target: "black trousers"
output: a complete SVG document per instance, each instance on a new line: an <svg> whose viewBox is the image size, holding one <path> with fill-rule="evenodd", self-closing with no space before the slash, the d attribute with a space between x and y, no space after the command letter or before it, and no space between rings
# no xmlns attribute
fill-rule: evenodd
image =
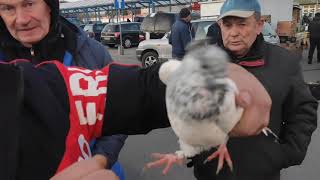
<svg viewBox="0 0 320 180"><path fill-rule="evenodd" d="M216 176L217 163L211 163L213 164L205 165L195 165L194 168L194 176L195 176L197 180L280 180L280 172L276 173L273 175L253 175L243 174L240 172L231 172L229 168L226 164L224 166L222 170Z"/></svg>
<svg viewBox="0 0 320 180"><path fill-rule="evenodd" d="M233 162L233 171L231 171L226 162L221 170L217 176L216 174L218 159L215 159L205 164L203 163L208 156L217 149L214 148L204 152L192 158L192 162L194 169L194 175L197 180L280 180L280 170L275 170L275 168L267 156L260 152L257 152L256 148L251 146L252 148L252 153L250 153L250 158L246 153L243 157L241 156L242 152L239 148L230 142L234 140L230 140L229 144L228 148L231 158ZM244 142L245 143L240 144L246 146L251 143ZM247 150L248 148L244 149ZM251 158L253 159L246 159Z"/></svg>
<svg viewBox="0 0 320 180"><path fill-rule="evenodd" d="M308 63L312 63L313 55L316 47L317 49L317 61L320 62L320 38L310 38L310 46L308 58L309 59Z"/></svg>

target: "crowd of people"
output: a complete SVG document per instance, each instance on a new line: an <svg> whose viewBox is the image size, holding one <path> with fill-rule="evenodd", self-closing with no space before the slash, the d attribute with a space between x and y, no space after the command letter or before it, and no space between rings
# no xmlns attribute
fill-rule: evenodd
<svg viewBox="0 0 320 180"><path fill-rule="evenodd" d="M23 69L23 92L22 106L17 114L17 122L19 122L19 135L12 135L9 139L17 143L11 147L11 152L16 152L14 162L0 154L0 158L8 161L0 161L0 167L12 168L5 172L0 171L0 179L46 179L51 178L55 180L72 179L96 179L101 178L113 180L118 178L110 169L116 161L128 135L147 133L151 130L170 126L166 113L164 94L165 85L161 83L157 75L160 65L156 65L146 69L135 67L124 67L112 65L112 58L103 45L87 37L83 31L63 18L59 12L59 0L0 0L0 58L2 62L14 64ZM208 36L212 38L210 42L226 51L232 60L228 67L228 75L236 84L240 91L235 102L245 109L242 118L230 133L231 137L227 145L235 166L232 172L226 167L218 174L214 174L218 161L203 163L215 148L191 158L195 177L199 180L280 180L280 170L303 163L312 135L317 126L317 111L318 105L304 81L300 64L300 57L280 47L265 42L261 33L263 25L261 17L261 7L258 0L226 0L222 6L218 20L210 29ZM73 119L77 117L77 107L72 106L73 98L77 98L72 92L65 78L68 73L64 66L70 66L89 69L103 69L91 77L104 72L108 75L108 93L101 93L97 100L101 117L106 123L93 130L88 126L83 134L89 133L90 139L97 138L92 150L92 157L88 155L90 150L81 153L85 160L77 162L73 150L74 144L70 144L74 131ZM170 38L173 58L182 60L187 51L187 47L194 37L190 23L192 14L188 8L182 8L179 14L179 19L173 24ZM317 46L318 63L320 59L320 14L316 13L316 18L309 24L310 44L309 63L312 63L314 50ZM19 72L11 66L0 64L2 76L9 77L5 82L10 82L10 75ZM277 138L263 135L261 132L264 127L271 129ZM263 89L270 96L259 96ZM17 63L17 59L26 59L29 63L21 62ZM150 94L148 90L154 90L157 94ZM2 95L8 94L8 90L3 90ZM248 71L239 71L240 66ZM130 88L131 94L124 90ZM124 109L129 111L125 113L120 112ZM36 69L33 64L41 68ZM8 167L6 162L11 162Z"/></svg>

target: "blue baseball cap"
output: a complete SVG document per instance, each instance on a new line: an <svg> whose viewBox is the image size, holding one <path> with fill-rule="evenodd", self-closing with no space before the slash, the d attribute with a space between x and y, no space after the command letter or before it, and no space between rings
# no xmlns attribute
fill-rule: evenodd
<svg viewBox="0 0 320 180"><path fill-rule="evenodd" d="M252 16L254 13L255 12L261 13L261 8L259 3L258 0L226 0L221 8L220 13L219 19L221 19L228 16L234 16L238 17L245 18Z"/></svg>

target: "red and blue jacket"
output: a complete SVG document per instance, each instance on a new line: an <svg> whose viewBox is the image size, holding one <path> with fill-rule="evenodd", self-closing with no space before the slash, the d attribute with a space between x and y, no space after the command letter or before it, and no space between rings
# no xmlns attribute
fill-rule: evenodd
<svg viewBox="0 0 320 180"><path fill-rule="evenodd" d="M24 60L8 65L0 64L0 81L11 86L13 91L9 91L5 88L0 88L0 93L18 97L19 93L22 98L16 98L15 103L9 103L16 112L15 117L9 114L7 118L1 120L6 124L9 120L15 124L7 127L10 131L3 132L3 136L12 139L11 143L3 152L11 151L10 156L3 156L4 161L0 167L5 166L9 171L0 172L0 177L12 177L10 179L48 179L73 163L91 156L89 145L90 140L97 137L116 134L144 134L154 129L167 127L170 125L167 116L165 104L165 86L159 79L158 75L159 65L148 69L142 69L137 66L111 64L100 70L94 71L76 67L67 67L56 61L46 62L36 66ZM16 119L11 121L12 117Z"/></svg>

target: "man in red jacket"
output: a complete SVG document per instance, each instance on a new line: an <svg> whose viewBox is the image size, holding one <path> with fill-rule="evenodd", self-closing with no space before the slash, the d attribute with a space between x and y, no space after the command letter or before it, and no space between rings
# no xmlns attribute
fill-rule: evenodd
<svg viewBox="0 0 320 180"><path fill-rule="evenodd" d="M28 62L19 62L17 66L0 64L1 82L7 85L0 88L1 94L12 100L5 104L0 102L2 117L1 122L3 130L0 137L3 138L3 142L10 142L1 150L0 157L1 161L0 166L8 171L0 171L1 180L11 176L15 179L48 179L60 172L56 177L76 176L80 174L85 163L74 164L70 169L65 169L79 160L91 157L88 146L90 139L104 135L110 135L119 133L128 134L144 134L154 129L170 126L166 113L165 100L164 96L165 86L159 79L158 75L159 65L146 69L141 69L137 66L123 66L112 64L99 71L94 71L73 67L67 68L58 62L41 64L36 68ZM238 125L233 129L232 134L239 136L253 135L259 133L268 123L269 110L271 104L270 99L266 96L259 98L252 96L253 92L266 93L259 83L247 72L237 65L229 65L229 75L237 84L241 92L237 102L246 109ZM19 121L17 110L22 100L25 105L20 111L31 114L35 117L26 121ZM24 153L33 158L32 163L23 157ZM93 171L81 172L88 175L99 170L93 167ZM250 80L250 84L242 83L241 79ZM119 109L127 109L125 114ZM257 121L258 117L267 117ZM100 160L93 159L94 164Z"/></svg>

